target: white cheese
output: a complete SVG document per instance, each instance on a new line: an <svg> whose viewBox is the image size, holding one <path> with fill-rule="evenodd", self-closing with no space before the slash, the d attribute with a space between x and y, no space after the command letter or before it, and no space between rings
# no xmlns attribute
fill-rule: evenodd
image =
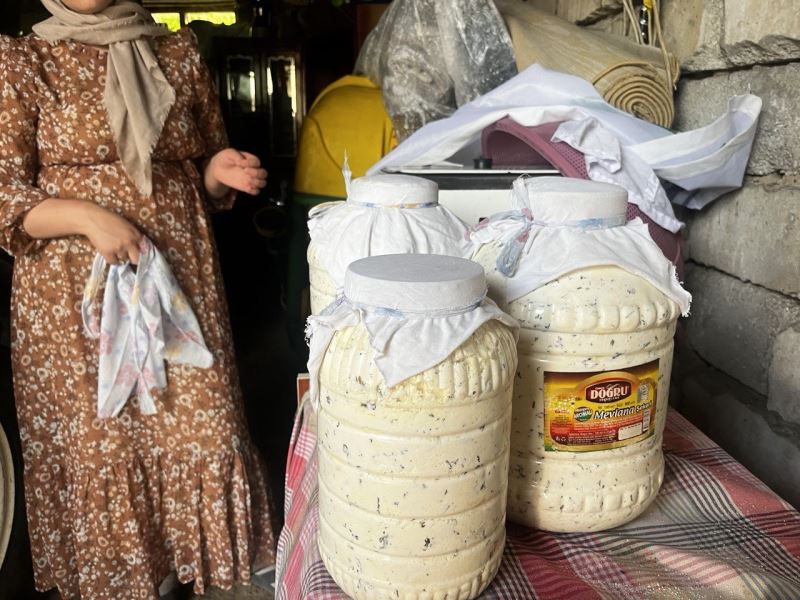
<svg viewBox="0 0 800 600"><path fill-rule="evenodd" d="M603 530L628 522L644 511L654 499L662 483L664 466L661 444L667 411L674 334L679 307L645 280L616 267L593 267L570 273L504 306L522 325L518 347L519 363L514 388L508 512L511 520L544 530L581 532ZM639 419L621 423L615 443L621 446L609 449L571 451L563 447L547 449L547 440L545 378L571 377L574 382L598 373L610 373L606 379L612 379L620 373L646 371L641 365L655 365L651 385L644 381L640 390L623 390L639 396L639 409L609 411L604 404L587 402L577 393L570 399L579 415L602 428L607 420L631 413ZM487 243L473 258L485 267L491 296L503 306L505 279L494 269L500 246ZM573 429L581 426L566 412L565 420L573 419ZM655 414L645 407L655 400ZM579 414L578 405L588 406ZM636 435L636 428L645 433Z"/></svg>
<svg viewBox="0 0 800 600"><path fill-rule="evenodd" d="M326 566L343 591L357 600L379 598L447 598L464 600L476 597L490 582L498 569L504 548L512 389L515 367L515 342L513 332L494 319L481 326L466 342L439 364L388 389L375 365L367 331L362 324L336 332L324 357L319 377L320 384L318 430L320 471L320 523L319 548Z"/></svg>

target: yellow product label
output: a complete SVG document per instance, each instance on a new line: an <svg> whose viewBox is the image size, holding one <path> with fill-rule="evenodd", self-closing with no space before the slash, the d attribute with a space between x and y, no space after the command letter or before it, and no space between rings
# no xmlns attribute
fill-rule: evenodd
<svg viewBox="0 0 800 600"><path fill-rule="evenodd" d="M644 440L654 433L659 359L647 363L617 371L593 372L544 372L544 418L545 450L578 452L606 450L621 447Z"/></svg>

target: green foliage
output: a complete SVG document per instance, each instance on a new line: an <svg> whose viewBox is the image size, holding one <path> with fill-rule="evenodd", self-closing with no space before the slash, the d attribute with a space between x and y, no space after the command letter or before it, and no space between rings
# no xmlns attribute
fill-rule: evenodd
<svg viewBox="0 0 800 600"><path fill-rule="evenodd" d="M153 12L152 15L156 22L166 25L170 31L177 31L181 28L180 14L177 12Z"/></svg>

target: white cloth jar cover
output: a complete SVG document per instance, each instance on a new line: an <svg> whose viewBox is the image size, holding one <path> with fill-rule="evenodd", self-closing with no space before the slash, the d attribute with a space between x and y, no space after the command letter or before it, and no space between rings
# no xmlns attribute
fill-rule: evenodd
<svg viewBox="0 0 800 600"><path fill-rule="evenodd" d="M470 238L477 244L499 243L503 248L497 259L497 269L505 278L502 300L509 303L568 273L588 267L617 266L646 280L665 295L677 303L684 315L688 314L691 297L678 281L675 266L667 260L651 237L646 225L638 218L626 222L627 193L623 188L610 184L560 177L540 177L516 180L512 190L512 201L517 210L496 214L474 227Z"/></svg>
<svg viewBox="0 0 800 600"><path fill-rule="evenodd" d="M318 402L318 375L325 352L336 331L362 323L368 331L375 363L389 388L436 365L447 357L487 321L495 319L518 331L518 323L501 311L491 299L486 298L486 282L483 267L471 261L455 257L416 254L412 255L386 255L358 260L352 263L347 270L343 295L320 315L309 317L307 331L309 338L310 351L308 364L312 399Z"/></svg>
<svg viewBox="0 0 800 600"><path fill-rule="evenodd" d="M432 181L416 177L400 175L374 175L355 179L348 186L348 200L342 203L322 205L309 213L309 233L319 261L324 269L339 289L343 286L347 267L354 261L365 257L389 254L436 254L462 257L468 255L467 226L446 208L438 204L438 186Z"/></svg>
<svg viewBox="0 0 800 600"><path fill-rule="evenodd" d="M89 337L99 339L98 396L97 403L98 417L105 418L117 416L133 393L137 395L141 412L146 415L157 413L152 392L167 387L166 362L208 368L213 364L213 357L206 346L196 316L165 260L149 239L143 238L140 244L140 264L134 269L129 263L110 266L103 295L102 312L98 315L96 298L102 284L106 261L99 253L94 260L91 274L84 291L82 310L84 326Z"/></svg>

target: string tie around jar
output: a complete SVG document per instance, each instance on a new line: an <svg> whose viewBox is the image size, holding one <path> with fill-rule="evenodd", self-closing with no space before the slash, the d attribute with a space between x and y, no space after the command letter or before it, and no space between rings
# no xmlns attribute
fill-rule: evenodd
<svg viewBox="0 0 800 600"><path fill-rule="evenodd" d="M492 228L504 231L497 241L503 246L496 260L497 270L507 277L514 277L526 245L534 228L563 228L581 231L591 231L611 228L625 225L628 221L625 214L566 221L551 221L536 219L531 210L526 182L529 176L521 176L514 181L511 193L513 210L501 212L483 220L467 234L470 239L483 230Z"/></svg>

